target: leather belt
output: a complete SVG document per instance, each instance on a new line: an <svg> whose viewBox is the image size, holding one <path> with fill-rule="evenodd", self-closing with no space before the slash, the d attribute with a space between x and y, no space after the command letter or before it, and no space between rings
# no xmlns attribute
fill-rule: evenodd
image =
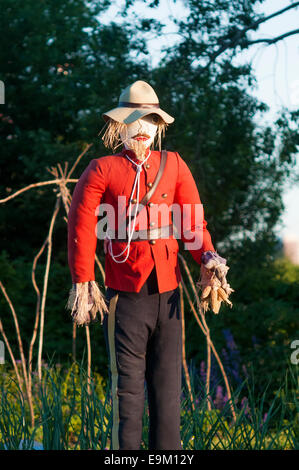
<svg viewBox="0 0 299 470"><path fill-rule="evenodd" d="M136 231L135 231L133 235L132 242L136 241L153 240L154 240L162 238L168 238L172 236L173 234L173 224L165 226L160 227L152 228ZM129 239L127 238L118 238L116 233L115 239L112 239L112 241L126 241Z"/></svg>

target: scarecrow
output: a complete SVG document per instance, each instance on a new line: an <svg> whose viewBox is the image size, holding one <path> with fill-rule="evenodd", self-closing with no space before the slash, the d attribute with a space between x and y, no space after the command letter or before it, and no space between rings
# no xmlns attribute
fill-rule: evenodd
<svg viewBox="0 0 299 470"><path fill-rule="evenodd" d="M178 261L179 237L200 267L201 274L199 284L202 290L202 306L205 311L209 308L218 313L222 300L230 305L229 296L232 290L226 280L227 271L226 260L217 254L211 240L197 188L188 166L177 152L161 151L161 139L168 125L175 119L161 109L157 95L149 84L139 80L129 86L121 93L117 107L103 114L106 128L103 138L104 144L115 151L119 144L123 146L121 152L91 160L75 187L68 219L68 257L73 285L69 295L68 305L74 322L82 326L95 321L98 311L103 327L109 361L109 372L111 381L113 421L112 428L112 450L139 449L142 435L142 421L146 388L149 407L149 449L181 450L180 425L181 364L182 360L182 333L179 284L181 277ZM95 279L94 269L95 253L98 238L104 239L106 291L103 295ZM98 221L103 206L107 214L105 231ZM158 150L153 149L155 139L158 139Z"/></svg>

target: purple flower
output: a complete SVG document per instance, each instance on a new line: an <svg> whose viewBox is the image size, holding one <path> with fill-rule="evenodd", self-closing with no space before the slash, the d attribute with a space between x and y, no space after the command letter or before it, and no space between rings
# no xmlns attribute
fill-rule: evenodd
<svg viewBox="0 0 299 470"><path fill-rule="evenodd" d="M219 385L216 389L216 395L214 400L214 404L216 408L220 409L223 408L224 404L223 387Z"/></svg>
<svg viewBox="0 0 299 470"><path fill-rule="evenodd" d="M248 403L248 401L247 397L243 397L241 401L241 408L245 410L244 411L245 416L249 416L250 410Z"/></svg>
<svg viewBox="0 0 299 470"><path fill-rule="evenodd" d="M224 365L229 375L234 377L235 381L240 384L243 381L240 375L240 371L242 367L241 362L240 354L238 350L232 334L229 329L223 329L223 333L226 339L228 351L226 349L222 349L222 353L224 361Z"/></svg>
<svg viewBox="0 0 299 470"><path fill-rule="evenodd" d="M232 350L237 350L237 347L234 341L233 335L232 334L229 329L224 329L223 332L225 338L227 343L228 348Z"/></svg>

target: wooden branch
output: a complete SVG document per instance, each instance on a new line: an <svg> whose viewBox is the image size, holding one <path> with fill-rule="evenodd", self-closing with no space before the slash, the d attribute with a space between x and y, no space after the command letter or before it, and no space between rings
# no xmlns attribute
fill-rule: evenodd
<svg viewBox="0 0 299 470"><path fill-rule="evenodd" d="M58 193L56 203L50 224L48 235L37 255L34 259L32 269L32 283L37 295L37 300L34 327L29 349L28 366L28 372L26 369L26 363L24 355L22 342L17 317L12 304L1 282L1 288L12 312L15 324L20 352L24 378L31 416L31 425L34 426L34 414L32 398L32 366L33 348L37 335L38 326L40 317L40 330L38 356L38 373L40 381L42 380L41 367L43 340L45 306L49 272L52 249L52 235L55 222L60 207L61 199L62 199L67 215L68 214L71 201L71 196L66 183L77 183L79 179L71 179L70 176L80 160L93 144L88 144L84 150L76 160L67 178L68 162L64 162L64 170L59 162L56 167L46 168L53 175L55 179L31 184L0 200L0 203L4 203L33 188L56 184L60 189L60 193ZM46 268L44 276L44 284L43 288L42 303L40 300L40 292L35 279L35 271L37 262L48 243L48 248ZM3 337L10 355L20 388L22 391L22 384L21 380L13 353L5 333L0 319L0 331ZM89 330L85 332L87 336L88 356L88 390L90 390L91 352ZM103 269L101 263L97 261L103 275ZM73 340L76 335L76 330L73 329ZM76 351L73 350L73 356ZM41 311L40 311L40 302L41 303Z"/></svg>
<svg viewBox="0 0 299 470"><path fill-rule="evenodd" d="M17 338L19 349L21 362L22 366L23 376L25 384L26 392L28 400L29 406L30 404L30 396L28 384L28 379L26 367L26 362L24 354L23 345L17 316L15 310L11 301L1 281L0 282L0 287L7 301L11 311L13 318L15 326Z"/></svg>
<svg viewBox="0 0 299 470"><path fill-rule="evenodd" d="M190 398L192 409L194 412L195 410L195 405L191 387L190 377L187 365L186 358L185 336L185 323L184 306L183 289L181 283L179 284L180 296L181 317L182 319L182 360L184 373L187 386Z"/></svg>
<svg viewBox="0 0 299 470"><path fill-rule="evenodd" d="M206 383L205 388L206 386L206 396L209 397L210 393L210 387L211 365L211 356L210 335L210 331L206 322L204 313L203 312L197 290L190 271L186 262L184 258L181 254L178 254L179 258L183 264L185 270L194 294L196 299L197 307L200 314L202 320L202 324L206 332L207 342L207 364ZM207 399L207 404L209 412L211 409L211 404L209 399Z"/></svg>
<svg viewBox="0 0 299 470"><path fill-rule="evenodd" d="M67 175L67 179L69 179L74 170L81 159L85 154L92 146L94 144L87 144L85 148L81 154L78 157L73 165L71 169Z"/></svg>
<svg viewBox="0 0 299 470"><path fill-rule="evenodd" d="M74 363L76 360L76 342L77 326L75 322L73 322L72 335L72 359Z"/></svg>
<svg viewBox="0 0 299 470"><path fill-rule="evenodd" d="M197 290L190 271L188 267L187 263L183 256L179 253L178 252L178 256L180 260L182 263L187 275L189 281L193 291L197 304L199 307L199 309L202 319L204 319L204 316L202 310L200 306L200 302Z"/></svg>
<svg viewBox="0 0 299 470"><path fill-rule="evenodd" d="M11 359L15 372L19 386L19 387L22 392L22 383L18 370L15 358L14 357L13 353L6 335L4 331L3 325L1 319L0 322L0 331L2 335Z"/></svg>
<svg viewBox="0 0 299 470"><path fill-rule="evenodd" d="M101 262L100 261L97 255L95 255L95 260L100 270L103 280L104 284L105 282L105 272Z"/></svg>
<svg viewBox="0 0 299 470"><path fill-rule="evenodd" d="M57 215L59 211L61 200L58 196L55 206L53 214L51 219L48 236L47 243L48 243L47 258L44 280L42 300L41 306L40 321L39 347L38 350L38 376L41 383L42 378L41 365L42 357L43 339L44 325L45 305L47 290L48 282L48 278L50 265L52 250L52 237L53 229Z"/></svg>
<svg viewBox="0 0 299 470"><path fill-rule="evenodd" d="M299 29L295 29L295 30L290 31L279 36L275 38L263 38L250 41L251 40L246 41L247 46L248 45L251 45L259 43L266 43L269 45L271 45L282 40L287 37L297 34L299 34Z"/></svg>
<svg viewBox="0 0 299 470"><path fill-rule="evenodd" d="M38 187L54 184L58 184L59 186L60 179L57 179L53 180L35 183L29 185L24 188L21 189L9 196L3 199L0 199L0 203L4 203L13 198L28 190L33 188ZM68 179L64 181L67 183L77 183L78 179Z"/></svg>
<svg viewBox="0 0 299 470"><path fill-rule="evenodd" d="M91 394L91 349L90 334L90 330L89 326L85 326L86 335L87 351L87 390L89 397Z"/></svg>
<svg viewBox="0 0 299 470"><path fill-rule="evenodd" d="M206 378L206 382L205 386L207 403L208 409L211 410L210 395L209 397L210 391L209 383L210 377L210 372L211 371L207 370ZM188 301L190 306L192 305L192 311L194 310L195 312L195 308L192 302L190 295L186 286L183 280L181 282ZM198 323L206 337L207 342L210 346L211 340L209 334L206 330L203 325L198 318ZM209 365L210 367L210 362Z"/></svg>
<svg viewBox="0 0 299 470"><path fill-rule="evenodd" d="M33 332L29 348L28 363L28 372L29 392L32 400L32 367L33 347L37 336L38 326L40 314L40 291L37 285L35 278L35 273L37 262L40 257L44 251L47 244L48 236L43 244L38 253L35 257L33 263L31 277L32 279L32 283L37 295L37 299L35 317L35 321L33 329ZM34 426L35 420L34 414L32 409L31 422L32 427Z"/></svg>
<svg viewBox="0 0 299 470"><path fill-rule="evenodd" d="M65 176L60 163L57 164L60 174L61 174L61 179L64 179L65 177Z"/></svg>
<svg viewBox="0 0 299 470"><path fill-rule="evenodd" d="M66 180L63 178L61 178L59 188L60 186L60 193L57 195L62 197L62 201L65 208L66 213L68 214L71 202L71 196L69 190L66 185Z"/></svg>
<svg viewBox="0 0 299 470"><path fill-rule="evenodd" d="M230 406L232 413L233 418L233 422L236 422L236 415L235 411L231 397L231 394L229 384L222 362L220 358L210 337L208 336L207 335L207 340L210 344L215 357L217 361L222 374L227 392L229 403L230 401ZM201 323L197 313L191 299L187 289L183 281L182 280L182 285L185 292L191 309L194 315L197 322L205 335L206 335L206 333L205 329Z"/></svg>
<svg viewBox="0 0 299 470"><path fill-rule="evenodd" d="M291 9L295 8L299 6L299 2L296 2L278 11L273 13L266 17L259 18L259 19L254 21L246 27L241 30L239 30L231 40L225 42L217 51L210 55L210 59L208 63L202 70L207 69L215 60L219 56L228 49L234 48L239 42L241 38L245 36L246 33L250 30L255 30L257 26L273 18L282 14Z"/></svg>
<svg viewBox="0 0 299 470"><path fill-rule="evenodd" d="M37 261L44 250L47 243L51 243L51 235L54 222L59 209L53 214L53 215L48 236L36 257L34 258L32 270L32 282L37 295L37 301L34 327L32 337L29 348L28 366L28 370L26 370L26 362L22 355L24 356L22 343L16 316L11 303L7 295L7 299L12 310L17 331L17 334L23 369L24 378L30 411L31 419L31 425L34 426L34 420L35 422L32 398L32 367L33 347L36 339L40 313L40 292L35 280L35 270ZM51 169L47 168L49 172L55 176L55 179L50 181L44 181L31 184L17 191L6 198L0 200L0 203L4 203L31 189L54 184L59 185L62 199L67 211L69 207L68 203L70 199L69 191L66 186L67 183L76 183L78 179L66 179L66 174L68 166L68 162L65 162L64 172L59 162L58 164L58 168L62 178L58 178L58 172L57 168L53 167ZM39 346L39 358L38 362L39 376L41 381L41 354L43 338L43 323L41 325L40 339ZM44 287L42 303L42 319L41 324L44 320L44 312L46 292L46 287L48 275L47 267L44 280ZM18 381L20 379L13 354L8 342L7 343L7 347L10 353L17 376ZM60 206L60 195L58 194L56 205ZM48 256L47 263L49 263L49 249L48 252ZM2 326L3 334L7 341L4 331Z"/></svg>
<svg viewBox="0 0 299 470"><path fill-rule="evenodd" d="M67 178L67 171L69 163L68 161L63 162L65 163L64 173L64 177Z"/></svg>

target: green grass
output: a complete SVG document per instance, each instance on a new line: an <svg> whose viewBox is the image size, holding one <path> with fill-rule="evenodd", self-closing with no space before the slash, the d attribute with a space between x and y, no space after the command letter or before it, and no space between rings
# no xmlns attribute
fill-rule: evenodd
<svg viewBox="0 0 299 470"><path fill-rule="evenodd" d="M86 372L79 364L74 364L67 369L54 366L43 369L43 383L41 388L35 374L33 386L34 407L36 423L31 427L27 403L16 382L13 371L3 368L0 380L1 388L0 417L0 449L33 449L34 441L41 442L45 450L82 449L110 449L111 417L111 404L109 388L99 374L93 374L90 394L88 394ZM254 386L246 383L233 392L232 400L236 409L236 423L232 422L230 403L226 403L224 408L208 410L206 400L199 400L193 412L187 391L183 385L181 412L181 434L183 449L229 449L233 450L240 449L298 449L299 424L298 419L298 397L296 397L297 379L294 372L295 368L289 368L280 387L273 396L267 388L261 396L256 396ZM142 449L147 449L148 415L146 403L143 419ZM245 392L248 398L246 409L237 406ZM194 397L198 396L193 388Z"/></svg>

